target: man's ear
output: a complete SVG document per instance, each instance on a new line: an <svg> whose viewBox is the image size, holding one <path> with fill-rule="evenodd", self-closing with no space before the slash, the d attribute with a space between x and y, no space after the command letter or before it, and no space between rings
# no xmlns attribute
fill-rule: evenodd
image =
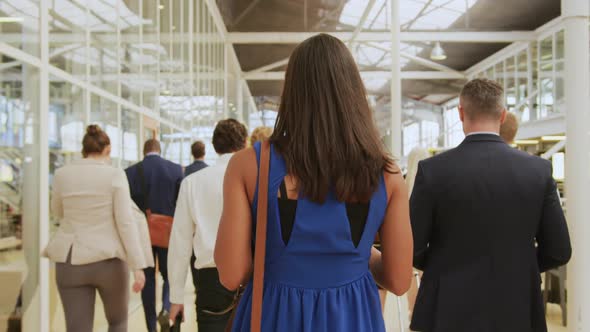
<svg viewBox="0 0 590 332"><path fill-rule="evenodd" d="M500 119L502 125L505 121L507 116L507 110L505 109L503 109L501 113L501 116Z"/></svg>

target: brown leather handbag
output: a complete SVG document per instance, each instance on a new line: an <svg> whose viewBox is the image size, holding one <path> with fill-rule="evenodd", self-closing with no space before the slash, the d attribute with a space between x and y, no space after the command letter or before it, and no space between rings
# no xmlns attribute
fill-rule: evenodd
<svg viewBox="0 0 590 332"><path fill-rule="evenodd" d="M251 324L251 332L261 332L261 323L263 292L263 288L265 265L266 244L267 230L268 185L270 154L270 145L268 141L262 143L261 149L260 168L258 182L258 199L256 229L256 237L254 257L254 267L252 301ZM238 304L241 297L241 289L237 291L234 303L234 310L228 322L225 331L230 332L232 329L234 317L236 312L235 307Z"/></svg>
<svg viewBox="0 0 590 332"><path fill-rule="evenodd" d="M137 165L139 177L142 184L143 192L145 200L144 202L145 212L147 220L151 243L154 246L164 248L168 248L171 235L173 221L173 217L160 214L152 213L151 209L149 209L149 189L145 180L143 166L141 162Z"/></svg>

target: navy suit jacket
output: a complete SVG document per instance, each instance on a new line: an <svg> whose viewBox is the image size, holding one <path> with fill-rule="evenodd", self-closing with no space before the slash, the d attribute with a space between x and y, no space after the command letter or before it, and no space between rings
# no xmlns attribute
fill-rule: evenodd
<svg viewBox="0 0 590 332"><path fill-rule="evenodd" d="M567 263L571 255L571 246L567 227L552 175L552 166L550 162L512 148L495 135L480 134L470 136L457 148L423 161L419 165L411 199L411 218L414 240L414 266L424 272L414 310L411 327L413 331L444 332L546 332L546 327L541 288L540 273Z"/></svg>
<svg viewBox="0 0 590 332"><path fill-rule="evenodd" d="M183 175L182 167L157 155L150 155L145 157L141 163L147 188L149 192L149 203L146 207L146 196L141 178L138 171L138 163L126 169L127 178L129 182L132 199L143 212L149 207L153 213L170 216L174 216L175 207Z"/></svg>
<svg viewBox="0 0 590 332"><path fill-rule="evenodd" d="M185 172L184 176L186 177L194 173L207 167L209 166L205 163L206 162L199 160L197 160L185 168Z"/></svg>

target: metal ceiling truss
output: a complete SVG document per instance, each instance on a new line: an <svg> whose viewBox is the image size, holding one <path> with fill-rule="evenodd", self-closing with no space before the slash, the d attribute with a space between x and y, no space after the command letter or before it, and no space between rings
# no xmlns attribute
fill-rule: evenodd
<svg viewBox="0 0 590 332"><path fill-rule="evenodd" d="M522 41L531 41L536 40L536 35L534 31L480 31L476 32L470 31L401 31L400 36L401 42L413 42L436 41L448 43L510 43ZM297 44L317 34L317 32L231 32L228 36L228 42L234 44ZM382 31L373 31L371 32L360 32L357 36L357 41L362 42L386 42L391 40L391 33ZM346 42L354 36L354 32L331 32L330 34Z"/></svg>

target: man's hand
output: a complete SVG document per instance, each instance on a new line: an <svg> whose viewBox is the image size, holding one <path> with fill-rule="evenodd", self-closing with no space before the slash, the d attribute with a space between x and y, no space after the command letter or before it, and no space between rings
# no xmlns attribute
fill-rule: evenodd
<svg viewBox="0 0 590 332"><path fill-rule="evenodd" d="M170 309L169 320L170 318L171 324L172 326L176 320L176 318L179 314L180 315L182 316L182 320L184 323L184 304L176 304L172 303Z"/></svg>

